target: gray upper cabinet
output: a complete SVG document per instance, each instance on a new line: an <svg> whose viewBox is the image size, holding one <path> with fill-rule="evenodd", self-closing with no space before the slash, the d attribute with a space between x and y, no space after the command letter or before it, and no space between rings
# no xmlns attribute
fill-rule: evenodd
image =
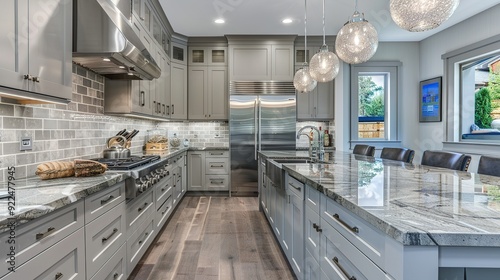
<svg viewBox="0 0 500 280"><path fill-rule="evenodd" d="M171 63L171 92L170 107L168 113L172 119L187 119L187 66L182 64L176 63Z"/></svg>
<svg viewBox="0 0 500 280"><path fill-rule="evenodd" d="M229 81L292 81L294 74L294 40L295 36L228 36L229 48L228 60L229 66Z"/></svg>
<svg viewBox="0 0 500 280"><path fill-rule="evenodd" d="M334 117L334 81L326 83L317 83L317 87L311 92L307 93L301 93L297 92L297 119L302 120L332 120Z"/></svg>
<svg viewBox="0 0 500 280"><path fill-rule="evenodd" d="M189 60L188 64L195 66L227 66L227 47L188 47L189 55Z"/></svg>
<svg viewBox="0 0 500 280"><path fill-rule="evenodd" d="M2 2L2 18L0 26L0 33L2 37L0 41L0 51L2 55L0 59L0 86L31 92L60 99L71 100L72 91L72 1L58 0L52 1L51 5L47 5L46 1L36 0L7 0Z"/></svg>

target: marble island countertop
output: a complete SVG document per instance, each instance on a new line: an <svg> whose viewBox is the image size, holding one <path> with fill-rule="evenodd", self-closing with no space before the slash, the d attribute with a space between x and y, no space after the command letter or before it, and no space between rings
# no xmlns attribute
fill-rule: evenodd
<svg viewBox="0 0 500 280"><path fill-rule="evenodd" d="M16 180L14 181L15 202L13 216L9 211L9 199L0 199L0 233L6 231L11 221L16 221L17 225L23 224L65 206L75 202L83 198L112 186L124 180L128 177L127 173L116 173L108 171L103 174L91 177L71 177L46 180L42 180L37 177ZM0 184L0 190L8 191L7 181Z"/></svg>
<svg viewBox="0 0 500 280"><path fill-rule="evenodd" d="M283 168L291 175L313 187L386 234L405 245L472 246L489 246L500 247L500 177L495 177L418 165L409 165L398 162L371 158L340 152L334 152L328 163L298 164L284 164ZM270 157L281 154L265 153ZM289 158L294 152L289 152Z"/></svg>

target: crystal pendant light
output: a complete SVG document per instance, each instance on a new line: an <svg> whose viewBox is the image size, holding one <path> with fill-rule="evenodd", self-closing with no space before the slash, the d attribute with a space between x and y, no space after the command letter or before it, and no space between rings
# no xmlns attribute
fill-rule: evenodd
<svg viewBox="0 0 500 280"><path fill-rule="evenodd" d="M458 0L390 0L390 9L391 17L398 26L409 31L418 32L434 29L440 25L450 17L458 6L460 1Z"/></svg>
<svg viewBox="0 0 500 280"><path fill-rule="evenodd" d="M312 58L310 62L310 74L313 79L319 82L328 82L333 80L337 75L339 71L340 65L339 59L334 53L329 51L326 44L325 33L325 18L324 14L325 10L325 1L323 0L323 44L319 52L315 54Z"/></svg>
<svg viewBox="0 0 500 280"><path fill-rule="evenodd" d="M305 0L305 18L304 16L305 32L304 36L305 38L305 45L304 62L303 67L296 72L294 78L293 83L295 88L298 92L303 93L311 92L316 87L317 83L310 75L309 69L307 61L307 0Z"/></svg>
<svg viewBox="0 0 500 280"><path fill-rule="evenodd" d="M356 1L355 11L350 19L341 29L337 34L335 47L339 58L349 64L359 64L368 61L375 53L378 47L378 34L374 26L365 19L363 14L358 12L357 0Z"/></svg>

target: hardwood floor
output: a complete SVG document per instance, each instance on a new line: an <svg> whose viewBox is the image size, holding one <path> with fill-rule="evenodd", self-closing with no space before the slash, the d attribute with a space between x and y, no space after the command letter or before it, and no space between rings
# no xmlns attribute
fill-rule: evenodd
<svg viewBox="0 0 500 280"><path fill-rule="evenodd" d="M258 201L256 197L185 197L168 223L128 279L133 280L234 280L259 279L265 280L278 279L296 279L284 257L273 235L265 217L258 209Z"/></svg>

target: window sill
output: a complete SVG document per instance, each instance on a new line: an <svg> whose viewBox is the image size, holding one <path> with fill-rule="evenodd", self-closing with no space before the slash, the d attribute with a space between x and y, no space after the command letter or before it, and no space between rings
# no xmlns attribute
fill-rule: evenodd
<svg viewBox="0 0 500 280"><path fill-rule="evenodd" d="M500 141L478 141L468 140L470 141L452 142L443 142L443 149L446 150L464 153L467 154L485 155L498 156L500 157Z"/></svg>

